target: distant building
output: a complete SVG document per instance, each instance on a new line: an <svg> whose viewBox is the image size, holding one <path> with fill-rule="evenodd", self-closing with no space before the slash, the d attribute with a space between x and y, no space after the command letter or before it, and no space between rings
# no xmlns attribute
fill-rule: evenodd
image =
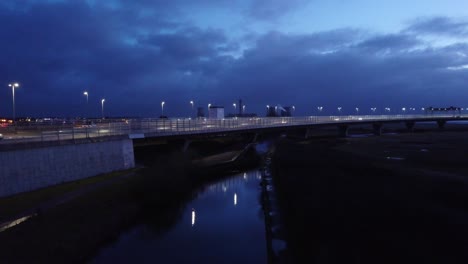
<svg viewBox="0 0 468 264"><path fill-rule="evenodd" d="M224 111L224 107L222 106L210 106L209 109L208 118L213 119L223 119L225 116Z"/></svg>
<svg viewBox="0 0 468 264"><path fill-rule="evenodd" d="M293 114L294 110L294 106L286 106L284 107L280 105L272 106L267 105L267 112L266 116L269 117L291 117Z"/></svg>
<svg viewBox="0 0 468 264"><path fill-rule="evenodd" d="M202 107L198 107L197 110L197 117L202 118L200 117L205 117L204 108Z"/></svg>
<svg viewBox="0 0 468 264"><path fill-rule="evenodd" d="M284 117L291 117L292 115L292 107L288 106L282 108L284 109L281 112L281 116Z"/></svg>
<svg viewBox="0 0 468 264"><path fill-rule="evenodd" d="M274 106L267 106L267 112L266 116L269 117L276 117L278 116L276 110Z"/></svg>

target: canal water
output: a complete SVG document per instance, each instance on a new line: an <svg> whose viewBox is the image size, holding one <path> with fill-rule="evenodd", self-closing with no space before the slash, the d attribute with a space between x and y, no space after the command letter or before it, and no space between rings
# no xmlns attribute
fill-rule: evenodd
<svg viewBox="0 0 468 264"><path fill-rule="evenodd" d="M261 170L251 170L224 178L217 182L208 184L196 193L194 199L181 207L178 219L165 230L161 231L159 227L154 227L151 223L141 224L120 235L116 242L102 249L91 263L267 263L267 244L264 212L262 208L262 174Z"/></svg>

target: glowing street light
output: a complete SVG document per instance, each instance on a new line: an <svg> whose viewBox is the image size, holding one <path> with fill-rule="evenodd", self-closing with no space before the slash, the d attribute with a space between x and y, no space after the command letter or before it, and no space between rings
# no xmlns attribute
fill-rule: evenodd
<svg viewBox="0 0 468 264"><path fill-rule="evenodd" d="M190 102L192 109L192 114L193 116L194 107L194 103L192 99Z"/></svg>
<svg viewBox="0 0 468 264"><path fill-rule="evenodd" d="M191 223L193 227L195 224L196 216L195 209L192 209L191 216Z"/></svg>
<svg viewBox="0 0 468 264"><path fill-rule="evenodd" d="M341 114L341 111L342 107L337 107L338 112Z"/></svg>
<svg viewBox="0 0 468 264"><path fill-rule="evenodd" d="M14 90L19 87L19 84L17 83L11 83L7 85L12 88L13 108L13 122L15 122L15 94Z"/></svg>
<svg viewBox="0 0 468 264"><path fill-rule="evenodd" d="M406 108L404 106L402 109L403 113L407 112L406 111Z"/></svg>
<svg viewBox="0 0 468 264"><path fill-rule="evenodd" d="M355 109L357 114L359 114L359 108L357 106Z"/></svg>
<svg viewBox="0 0 468 264"><path fill-rule="evenodd" d="M104 105L105 99L102 99L101 102L101 106L102 110L101 108L102 114L102 119L104 119Z"/></svg>
<svg viewBox="0 0 468 264"><path fill-rule="evenodd" d="M82 94L86 96L86 101L88 104L88 95L89 95L87 91L86 91Z"/></svg>
<svg viewBox="0 0 468 264"><path fill-rule="evenodd" d="M322 106L318 106L317 109L320 111L318 112L322 112L323 108Z"/></svg>
<svg viewBox="0 0 468 264"><path fill-rule="evenodd" d="M242 111L244 114L245 110L246 105L243 105L242 107Z"/></svg>
<svg viewBox="0 0 468 264"><path fill-rule="evenodd" d="M89 102L88 97L89 95L87 91L84 91L83 94L84 95L86 96L86 106L85 113L86 111L85 115L87 115L88 109L87 111L88 107L88 100Z"/></svg>
<svg viewBox="0 0 468 264"><path fill-rule="evenodd" d="M371 109L375 115L376 107L374 107L372 108Z"/></svg>
<svg viewBox="0 0 468 264"><path fill-rule="evenodd" d="M237 107L236 103L233 103L233 106L236 111Z"/></svg>
<svg viewBox="0 0 468 264"><path fill-rule="evenodd" d="M164 115L164 111L163 113L164 109L164 105L165 103L163 100L161 103L161 115L162 117Z"/></svg>

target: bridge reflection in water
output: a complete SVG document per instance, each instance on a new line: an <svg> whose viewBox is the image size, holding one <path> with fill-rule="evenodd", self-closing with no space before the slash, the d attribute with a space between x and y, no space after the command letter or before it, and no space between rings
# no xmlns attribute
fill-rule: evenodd
<svg viewBox="0 0 468 264"><path fill-rule="evenodd" d="M194 199L180 208L180 214L177 221L168 228L164 230L152 223L137 226L122 234L115 243L102 249L91 263L206 263L268 263L264 215L261 196L262 189L260 184L262 180L262 171L254 170L248 172L238 174L207 185L196 193Z"/></svg>

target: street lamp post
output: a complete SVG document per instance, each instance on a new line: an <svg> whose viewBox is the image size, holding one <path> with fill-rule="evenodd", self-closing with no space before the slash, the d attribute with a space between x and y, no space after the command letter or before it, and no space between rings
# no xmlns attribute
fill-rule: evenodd
<svg viewBox="0 0 468 264"><path fill-rule="evenodd" d="M371 109L375 115L376 107L374 107L372 108Z"/></svg>
<svg viewBox="0 0 468 264"><path fill-rule="evenodd" d="M7 85L12 88L12 92L13 106L13 122L16 123L15 120L16 116L15 118L15 88L18 88L19 86L19 84L17 83L11 83Z"/></svg>
<svg viewBox="0 0 468 264"><path fill-rule="evenodd" d="M89 95L87 91L84 91L83 95L87 96L86 97L86 105L85 114L87 117L88 112L87 114L88 110L88 101L89 103L88 97Z"/></svg>
<svg viewBox="0 0 468 264"><path fill-rule="evenodd" d="M359 112L359 108L357 107L355 109L358 116Z"/></svg>
<svg viewBox="0 0 468 264"><path fill-rule="evenodd" d="M83 93L86 97L86 101L88 104L88 95L89 95L87 91L86 91Z"/></svg>
<svg viewBox="0 0 468 264"><path fill-rule="evenodd" d="M104 119L104 105L105 99L102 99L101 101L101 105L102 119Z"/></svg>
<svg viewBox="0 0 468 264"><path fill-rule="evenodd" d="M163 110L164 112L164 107L165 101L162 101L161 104L161 116L165 115L164 114L164 113Z"/></svg>
<svg viewBox="0 0 468 264"><path fill-rule="evenodd" d="M342 107L337 107L337 109L339 113L340 115L341 113L341 111Z"/></svg>
<svg viewBox="0 0 468 264"><path fill-rule="evenodd" d="M192 112L191 115L193 115L194 109L194 103L192 99L190 102L192 108Z"/></svg>
<svg viewBox="0 0 468 264"><path fill-rule="evenodd" d="M322 112L323 108L324 107L320 106L316 108L318 109L320 113Z"/></svg>

